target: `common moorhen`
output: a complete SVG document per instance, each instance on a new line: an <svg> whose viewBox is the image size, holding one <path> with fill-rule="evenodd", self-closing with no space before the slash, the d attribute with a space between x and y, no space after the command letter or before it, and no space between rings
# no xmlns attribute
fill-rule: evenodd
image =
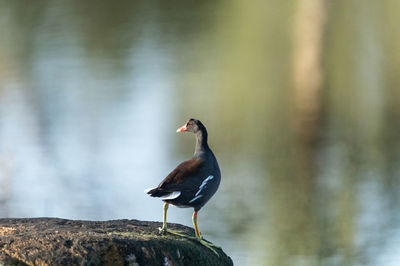
<svg viewBox="0 0 400 266"><path fill-rule="evenodd" d="M197 225L197 216L198 212L216 192L219 186L221 177L219 166L216 159L207 142L208 135L205 126L199 120L193 119L189 119L185 125L179 128L176 132L184 132L186 131L194 133L196 137L196 145L194 155L192 159L185 161L177 166L156 188L145 190L153 197L158 197L164 201L163 216L163 226L159 229L163 233L168 232L174 234L185 236L178 232L168 229L166 220L168 205L171 204L180 207L194 207L192 219L195 230L196 236L200 243L211 249L214 253L219 254L211 247L216 246L203 240Z"/></svg>

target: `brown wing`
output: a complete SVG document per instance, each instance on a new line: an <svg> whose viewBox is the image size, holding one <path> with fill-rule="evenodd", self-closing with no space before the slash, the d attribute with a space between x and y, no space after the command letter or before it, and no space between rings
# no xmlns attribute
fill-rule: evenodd
<svg viewBox="0 0 400 266"><path fill-rule="evenodd" d="M158 187L159 188L166 191L186 187L183 185L193 177L195 177L197 173L201 172L201 168L203 167L203 161L198 158L194 158L183 162L179 165L162 181Z"/></svg>

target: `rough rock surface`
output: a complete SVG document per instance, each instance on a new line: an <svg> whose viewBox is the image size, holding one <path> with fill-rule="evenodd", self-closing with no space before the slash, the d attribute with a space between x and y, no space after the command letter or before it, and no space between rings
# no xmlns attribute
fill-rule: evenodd
<svg viewBox="0 0 400 266"><path fill-rule="evenodd" d="M217 249L219 257L210 250L194 240L169 234L161 235L157 232L162 223L133 220L91 221L68 220L55 218L29 218L25 219L0 219L0 265L141 265L233 265L232 261L221 249ZM191 228L175 224L168 224L171 229L182 231L186 234L193 236L195 232Z"/></svg>

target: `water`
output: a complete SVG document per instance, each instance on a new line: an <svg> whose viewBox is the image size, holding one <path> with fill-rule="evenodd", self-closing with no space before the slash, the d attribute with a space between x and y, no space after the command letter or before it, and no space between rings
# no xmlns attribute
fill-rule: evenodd
<svg viewBox="0 0 400 266"><path fill-rule="evenodd" d="M180 162L190 157L194 149L194 137L189 134L176 135L175 130L190 117L201 119L208 128L210 144L219 161L223 179L218 192L199 214L199 226L205 237L222 246L238 265L400 265L400 206L400 164L400 133L399 56L396 52L399 34L391 34L396 29L398 4L389 2L380 4L370 1L356 13L352 12L353 1L338 1L329 5L325 24L321 71L323 78L320 98L309 101L294 92L292 60L296 51L292 34L292 22L297 9L294 1L241 2L237 1L160 2L136 1L84 1L42 1L38 3L0 1L0 216L5 217L35 217L39 216L101 220L126 218L162 221L162 203L145 195L142 190L155 186ZM191 226L191 209L170 208L168 221ZM312 113L302 113L303 107Z"/></svg>

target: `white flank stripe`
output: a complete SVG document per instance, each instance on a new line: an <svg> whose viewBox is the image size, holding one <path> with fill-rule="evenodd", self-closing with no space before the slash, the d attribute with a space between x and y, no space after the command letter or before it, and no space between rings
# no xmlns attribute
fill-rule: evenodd
<svg viewBox="0 0 400 266"><path fill-rule="evenodd" d="M196 192L195 196L198 196L203 189L204 189L207 184L207 182L213 179L215 177L211 175L207 177L202 183L199 187L199 189L197 193Z"/></svg>
<svg viewBox="0 0 400 266"><path fill-rule="evenodd" d="M196 200L202 197L203 197L203 195L199 195L197 196L188 202L191 203Z"/></svg>
<svg viewBox="0 0 400 266"><path fill-rule="evenodd" d="M209 181L213 179L215 177L211 175L209 176L204 180L203 181L199 187L199 189L196 193L194 198L193 199L188 202L191 203L204 196L200 194L206 187Z"/></svg>
<svg viewBox="0 0 400 266"><path fill-rule="evenodd" d="M163 200L171 200L176 198L180 196L181 194L181 192L179 191L175 191L177 192L173 192L164 196L160 197L159 198Z"/></svg>

